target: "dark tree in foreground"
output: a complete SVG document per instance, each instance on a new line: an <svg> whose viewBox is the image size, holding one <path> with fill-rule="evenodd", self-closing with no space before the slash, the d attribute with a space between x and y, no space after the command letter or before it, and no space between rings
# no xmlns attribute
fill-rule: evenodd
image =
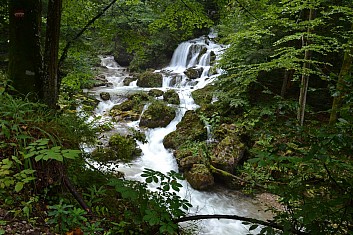
<svg viewBox="0 0 353 235"><path fill-rule="evenodd" d="M44 84L43 95L44 101L50 108L55 108L59 95L58 72L58 58L59 46L60 30L60 26L62 7L62 0L49 0L48 4L48 8L47 25L45 46L44 63Z"/></svg>
<svg viewBox="0 0 353 235"><path fill-rule="evenodd" d="M10 41L9 46L9 75L13 83L14 88L21 94L25 95L29 95L30 98L35 99L41 94L42 81L41 79L42 57L40 51L40 34L41 12L41 0L9 0L9 14L10 24L9 37Z"/></svg>

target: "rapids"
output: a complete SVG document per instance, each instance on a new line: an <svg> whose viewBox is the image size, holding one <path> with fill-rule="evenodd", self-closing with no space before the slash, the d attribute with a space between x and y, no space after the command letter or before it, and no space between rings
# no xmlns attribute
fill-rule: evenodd
<svg viewBox="0 0 353 235"><path fill-rule="evenodd" d="M128 164L118 164L117 169L125 173L125 178L133 180L142 180L140 175L144 168L148 168L165 173L172 170L178 171L177 163L173 156L172 151L164 148L163 144L163 140L166 135L173 132L187 110L194 110L198 108L191 95L192 91L202 88L208 84L212 83L222 72L221 70L211 72L211 58L213 57L217 59L226 47L215 43L210 38L205 36L199 38L184 42L179 45L175 51L169 66L161 70L154 71L163 74L163 86L157 88L165 91L169 89L173 89L178 93L180 100L180 104L175 119L171 121L167 127L150 129L146 130L147 143L137 142L142 151L141 157ZM267 219L268 215L260 210L263 209L249 198L239 193L222 189L210 192L199 191L192 189L186 181L182 182L183 188L180 195L189 200L193 206L189 212L190 215L201 214L221 214L245 216L260 219ZM95 120L100 117L100 121L105 122L111 120L108 115L109 111L115 104L120 104L123 100L119 98L119 94L127 94L131 92L142 91L147 91L152 88L141 88L136 86L136 82L132 82L129 86L123 86L123 80L129 76L125 68L118 65L114 60L112 56L101 57L101 65L107 68L106 78L112 86L108 87L102 87L94 91L98 100L100 92L109 92L112 98L107 101L101 101L95 111ZM221 220L213 219L196 222L199 230L197 234L210 234L208 235L220 234L224 235L231 234L246 234L250 233L247 226L243 225L240 221L230 220ZM204 69L200 77L191 81L185 76L184 71L191 67ZM139 121L116 124L115 129L122 131L127 127L139 129Z"/></svg>

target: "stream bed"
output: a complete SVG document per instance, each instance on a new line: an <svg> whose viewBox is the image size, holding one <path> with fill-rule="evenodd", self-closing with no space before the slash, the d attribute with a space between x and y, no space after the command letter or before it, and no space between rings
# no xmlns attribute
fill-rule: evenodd
<svg viewBox="0 0 353 235"><path fill-rule="evenodd" d="M165 173L173 170L178 172L178 166L171 150L164 148L163 141L164 137L175 130L177 125L182 119L187 110L194 110L198 108L191 95L192 91L200 89L213 82L222 72L220 69L214 70L211 65L213 59L215 62L225 48L225 46L217 44L212 41L210 36L206 36L181 43L175 51L169 66L161 70L154 72L163 74L163 83L161 87L147 88L138 87L134 81L124 86L124 80L130 76L127 69L118 65L114 60L112 56L101 56L103 72L110 85L109 87L99 87L87 92L94 94L100 102L97 107L94 115L90 118L100 122L110 122L111 118L108 113L112 107L124 101L122 97L130 93L141 92L147 92L152 89L158 89L164 91L171 89L175 90L179 94L180 104L176 110L176 116L165 128L159 128L141 129L139 126L139 120L135 121L123 122L114 124L114 132L124 133L127 129L132 128L145 133L147 141L144 143L137 141L137 143L142 152L140 157L128 164L120 163L113 167L125 174L126 179L142 181L141 174L144 169L148 168ZM236 215L265 220L270 218L269 213L264 212L262 206L251 198L244 195L238 192L220 188L210 191L199 191L195 190L184 180L180 196L190 201L193 206L188 213L189 215L204 214L215 214ZM241 221L231 220L222 220L213 219L195 222L198 226L198 234L207 234L211 235L218 234L227 235L246 234L250 233L247 226L243 225ZM183 72L189 68L193 68L198 71L201 71L199 77L191 80ZM109 93L111 98L103 102L99 94L103 92ZM109 137L109 132L104 134ZM257 234L256 230L251 233Z"/></svg>

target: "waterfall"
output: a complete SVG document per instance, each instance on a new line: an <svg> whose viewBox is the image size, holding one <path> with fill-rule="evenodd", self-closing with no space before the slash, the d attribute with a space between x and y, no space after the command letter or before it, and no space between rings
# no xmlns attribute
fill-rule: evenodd
<svg viewBox="0 0 353 235"><path fill-rule="evenodd" d="M158 88L163 90L168 89L173 89L178 93L180 100L180 104L176 112L176 117L164 128L159 128L149 129L145 131L147 142L145 143L137 142L142 151L141 157L129 164L119 164L118 169L125 173L125 178L132 180L143 180L140 176L144 168L150 168L165 173L172 170L178 171L178 166L171 151L164 148L163 140L166 135L176 130L176 126L182 119L187 110L194 110L199 107L194 101L190 93L196 89L200 89L204 87L215 80L221 71L211 76L208 76L211 65L211 53L213 53L217 58L225 47L214 43L204 36L196 39L181 43L175 51L169 66L157 72L169 71L163 75L163 86ZM215 192L202 192L192 189L186 181L182 181L183 188L180 195L184 198L188 198L193 206L189 214L223 214L236 215L259 218L259 208L253 204L251 200L243 196L239 196L233 192L225 192L225 189ZM244 225L239 221L231 220L208 220L199 222L200 234L210 234L208 235L220 234L224 235L231 234L249 234L248 227ZM100 89L115 94L119 92L137 91L145 91L147 90L136 86L136 82L128 86L123 86L121 82L112 82L113 87ZM188 79L184 73L185 69L190 67L203 68L203 72L199 78L192 80ZM109 57L101 57L102 65L114 71L121 67ZM112 106L111 102L106 102L98 106L97 115L104 115ZM121 81L121 74L117 72L108 79L113 80ZM127 124L130 127L138 129L138 121ZM104 107L107 108L104 112Z"/></svg>

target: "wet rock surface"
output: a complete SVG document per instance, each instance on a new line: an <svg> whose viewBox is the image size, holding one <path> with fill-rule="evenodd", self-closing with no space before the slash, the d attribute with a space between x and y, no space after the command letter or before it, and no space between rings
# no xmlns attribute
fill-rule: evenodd
<svg viewBox="0 0 353 235"><path fill-rule="evenodd" d="M173 132L169 134L164 138L163 143L166 148L169 148L176 149L187 141L203 141L207 140L207 132L205 128L204 129L204 125L198 116L195 111L190 110L185 113L185 114L180 123L178 123L176 131Z"/></svg>
<svg viewBox="0 0 353 235"><path fill-rule="evenodd" d="M167 105L168 104L162 101L158 100L153 102L152 102L147 109L142 115L139 123L140 127L156 128L157 127L166 127L175 117L176 116L175 109Z"/></svg>
<svg viewBox="0 0 353 235"><path fill-rule="evenodd" d="M214 184L214 178L212 174L207 166L203 164L194 164L192 168L188 171L184 173L185 176L188 181L193 188L199 190L203 190L210 189Z"/></svg>
<svg viewBox="0 0 353 235"><path fill-rule="evenodd" d="M162 74L158 73L155 73L151 71L146 71L146 72L139 74L135 74L137 75L133 76L137 78L137 86L142 87L148 88L155 87L162 87L163 79L163 78Z"/></svg>
<svg viewBox="0 0 353 235"><path fill-rule="evenodd" d="M180 103L180 101L179 96L175 90L171 89L172 90L169 90L165 92L164 92L163 96L163 100L168 103L171 104L179 105Z"/></svg>
<svg viewBox="0 0 353 235"><path fill-rule="evenodd" d="M184 71L184 74L190 79L196 79L201 77L203 70L203 68L201 67L191 67L193 68L188 68L188 69Z"/></svg>

